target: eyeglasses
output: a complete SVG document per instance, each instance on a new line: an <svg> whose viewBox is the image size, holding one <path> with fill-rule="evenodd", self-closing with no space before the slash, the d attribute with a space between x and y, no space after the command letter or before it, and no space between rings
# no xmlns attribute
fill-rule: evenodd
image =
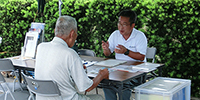
<svg viewBox="0 0 200 100"><path fill-rule="evenodd" d="M129 25L131 24L124 24L126 23L122 24L118 22L117 25L123 27L127 27Z"/></svg>

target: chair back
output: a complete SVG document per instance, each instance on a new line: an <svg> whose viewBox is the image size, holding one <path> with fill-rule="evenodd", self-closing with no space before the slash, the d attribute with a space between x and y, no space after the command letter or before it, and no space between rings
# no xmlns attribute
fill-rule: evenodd
<svg viewBox="0 0 200 100"><path fill-rule="evenodd" d="M10 94L11 98L10 97L9 100L10 100L10 99L15 100L15 98L12 93L7 83L6 84L6 80L5 80L3 75L0 73L0 88L1 86L2 91L4 94L4 96L0 95L3 97L0 97L1 100L3 100L1 99L7 100L8 98L8 92ZM1 83L4 83L6 88L7 88L7 92L5 88L4 90L4 87Z"/></svg>
<svg viewBox="0 0 200 100"><path fill-rule="evenodd" d="M148 59L152 59L152 63L154 63L155 59L156 52L156 48L154 47L149 48L151 47L147 47L146 58Z"/></svg>
<svg viewBox="0 0 200 100"><path fill-rule="evenodd" d="M27 87L29 91L37 95L44 96L49 96L47 97L56 96L60 96L60 98L62 98L61 95L61 93L58 87L56 82L52 80L42 80L34 79L31 77L26 75L22 72L23 77L24 75L25 80L27 83Z"/></svg>
<svg viewBox="0 0 200 100"><path fill-rule="evenodd" d="M21 91L26 90L26 84L25 86L22 82L21 84L18 76L20 75L16 72L15 73L15 69L13 64L11 60L9 59L0 59L0 72L12 71L16 77L12 83L7 83L9 84L13 84L8 86L11 88L12 88L12 92L14 92L16 90L20 89Z"/></svg>
<svg viewBox="0 0 200 100"><path fill-rule="evenodd" d="M0 72L5 71L14 71L14 67L12 61L9 59L0 59Z"/></svg>
<svg viewBox="0 0 200 100"><path fill-rule="evenodd" d="M22 92L23 91L14 91L14 87L13 86L13 91L11 91L11 85L8 84L10 83L7 83L3 75L0 73L0 85L2 92L0 93L1 95L0 96L0 100L27 100L29 95L28 91L27 90ZM13 84L14 86L14 83Z"/></svg>
<svg viewBox="0 0 200 100"><path fill-rule="evenodd" d="M96 53L94 51L87 49L78 49L78 54L81 55L89 56L96 57Z"/></svg>
<svg viewBox="0 0 200 100"><path fill-rule="evenodd" d="M152 63L154 63L155 59L156 52L156 48L154 47L147 47L146 57L148 61L148 59L152 59ZM144 83L145 82L146 82L147 79L148 81L153 78L159 76L153 71L147 75L146 76Z"/></svg>

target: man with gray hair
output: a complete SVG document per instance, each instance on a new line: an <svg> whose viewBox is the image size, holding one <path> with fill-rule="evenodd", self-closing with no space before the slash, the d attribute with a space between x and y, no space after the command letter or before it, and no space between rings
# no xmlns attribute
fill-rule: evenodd
<svg viewBox="0 0 200 100"><path fill-rule="evenodd" d="M107 69L101 70L100 70L98 75L92 80L88 77L84 70L83 66L82 61L78 54L72 49L71 48L74 44L77 37L77 24L76 20L72 17L68 16L63 16L59 17L56 23L55 32L55 36L51 42L42 43L38 46L37 50L36 59L35 74L35 78L38 79L52 80L56 81L61 92L61 97L62 95L63 100L103 100L103 96L95 94L91 95L87 95L79 94L78 91L82 92L86 91L88 92L95 88L100 82L103 79L108 77L109 73ZM60 98L54 97L44 97L36 95L36 99L39 100L56 100Z"/></svg>

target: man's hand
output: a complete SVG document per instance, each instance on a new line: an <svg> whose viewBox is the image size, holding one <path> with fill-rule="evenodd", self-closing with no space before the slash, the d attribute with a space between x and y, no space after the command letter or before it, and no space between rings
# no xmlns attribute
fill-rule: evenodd
<svg viewBox="0 0 200 100"><path fill-rule="evenodd" d="M83 63L83 68L86 69L87 68Z"/></svg>
<svg viewBox="0 0 200 100"><path fill-rule="evenodd" d="M128 56L134 59L143 61L145 59L145 55L138 53L140 52L135 52L129 51L129 55ZM117 47L116 45L115 51L114 49L115 53L123 54L127 51L127 47L126 49L123 45L119 45L119 43Z"/></svg>
<svg viewBox="0 0 200 100"><path fill-rule="evenodd" d="M111 53L110 49L109 48L109 42L108 41L106 42L102 41L102 44L103 52L105 56L109 56Z"/></svg>
<svg viewBox="0 0 200 100"><path fill-rule="evenodd" d="M102 41L102 46L103 50L109 50L109 45L108 41L106 42Z"/></svg>
<svg viewBox="0 0 200 100"><path fill-rule="evenodd" d="M127 50L123 45L117 44L119 45L115 47L118 47L114 49L116 50L113 50L116 52L114 53L124 54Z"/></svg>
<svg viewBox="0 0 200 100"><path fill-rule="evenodd" d="M94 78L93 79L93 85L86 90L86 92L88 92L95 88L103 79L108 79L109 77L109 73L108 69L102 69L104 70L99 70L99 71L98 75Z"/></svg>
<svg viewBox="0 0 200 100"><path fill-rule="evenodd" d="M102 70L100 68L99 73L101 75L103 79L109 79L109 72L107 68Z"/></svg>

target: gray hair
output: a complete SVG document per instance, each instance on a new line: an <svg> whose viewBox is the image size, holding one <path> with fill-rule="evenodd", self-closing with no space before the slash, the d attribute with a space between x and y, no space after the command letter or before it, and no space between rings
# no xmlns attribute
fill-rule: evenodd
<svg viewBox="0 0 200 100"><path fill-rule="evenodd" d="M62 16L58 18L56 23L55 30L55 35L63 35L64 34L69 35L70 31L72 30L76 30L77 28L77 24L76 19L70 16L65 15L67 16Z"/></svg>

